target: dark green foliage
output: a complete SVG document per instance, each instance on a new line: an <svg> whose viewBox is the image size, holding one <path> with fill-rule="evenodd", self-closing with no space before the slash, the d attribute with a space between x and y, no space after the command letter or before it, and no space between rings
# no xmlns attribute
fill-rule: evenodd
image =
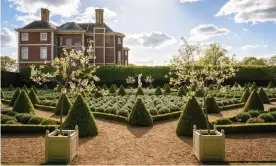
<svg viewBox="0 0 276 166"><path fill-rule="evenodd" d="M246 89L245 90L243 93L242 97L240 101L242 102L246 102L248 99L250 95L249 89L248 88Z"/></svg>
<svg viewBox="0 0 276 166"><path fill-rule="evenodd" d="M33 116L35 117L30 118L28 122L26 123L31 124L40 124L42 122L43 118L37 116Z"/></svg>
<svg viewBox="0 0 276 166"><path fill-rule="evenodd" d="M103 83L102 89L104 90L108 90L107 86L104 84Z"/></svg>
<svg viewBox="0 0 276 166"><path fill-rule="evenodd" d="M264 109L263 103L262 102L257 92L255 91L257 90L253 90L253 92L252 92L244 106L243 111L256 110L263 111Z"/></svg>
<svg viewBox="0 0 276 166"><path fill-rule="evenodd" d="M30 114L27 113L19 113L15 115L16 119L19 121L23 116L28 115Z"/></svg>
<svg viewBox="0 0 276 166"><path fill-rule="evenodd" d="M128 123L135 126L152 126L153 122L153 120L149 112L145 106L141 98L138 98L128 118Z"/></svg>
<svg viewBox="0 0 276 166"><path fill-rule="evenodd" d="M178 91L177 96L183 97L181 96L186 96L186 92L183 86L181 86Z"/></svg>
<svg viewBox="0 0 276 166"><path fill-rule="evenodd" d="M112 85L109 90L109 93L112 94L116 94L116 89L114 85Z"/></svg>
<svg viewBox="0 0 276 166"><path fill-rule="evenodd" d="M176 83L173 87L173 89L178 89L179 88L177 84Z"/></svg>
<svg viewBox="0 0 276 166"><path fill-rule="evenodd" d="M35 93L38 93L37 89L35 85L33 85L32 84L31 89L33 89Z"/></svg>
<svg viewBox="0 0 276 166"><path fill-rule="evenodd" d="M143 90L141 86L139 86L136 93L136 97L138 95L144 95L144 94Z"/></svg>
<svg viewBox="0 0 276 166"><path fill-rule="evenodd" d="M13 106L17 98L21 92L21 91L18 87L15 92L14 92L12 97L10 101L10 104L8 105Z"/></svg>
<svg viewBox="0 0 276 166"><path fill-rule="evenodd" d="M14 89L12 85L13 84L10 84L8 90L9 91L13 91Z"/></svg>
<svg viewBox="0 0 276 166"><path fill-rule="evenodd" d="M244 88L244 90L248 89L248 85L249 84L245 83Z"/></svg>
<svg viewBox="0 0 276 166"><path fill-rule="evenodd" d="M236 88L240 87L239 86L239 85L236 81L233 87Z"/></svg>
<svg viewBox="0 0 276 166"><path fill-rule="evenodd" d="M243 112L239 113L236 117L236 120L240 122L245 122L252 117L251 116L248 112Z"/></svg>
<svg viewBox="0 0 276 166"><path fill-rule="evenodd" d="M9 120L4 124L17 124L18 122L14 120Z"/></svg>
<svg viewBox="0 0 276 166"><path fill-rule="evenodd" d="M150 84L149 87L149 89L153 89L154 88L152 84Z"/></svg>
<svg viewBox="0 0 276 166"><path fill-rule="evenodd" d="M219 113L220 111L216 101L214 97L212 96L208 96L207 98L206 96L205 103L205 108L208 114L209 113Z"/></svg>
<svg viewBox="0 0 276 166"><path fill-rule="evenodd" d="M276 112L271 112L270 114L276 119Z"/></svg>
<svg viewBox="0 0 276 166"><path fill-rule="evenodd" d="M1 88L1 99L4 99L5 97L5 95L3 91L2 90Z"/></svg>
<svg viewBox="0 0 276 166"><path fill-rule="evenodd" d="M176 131L177 135L182 136L191 136L193 132L193 125L196 125L198 129L207 129L206 118L202 110L195 97L194 96L190 96L182 112L178 121L178 123Z"/></svg>
<svg viewBox="0 0 276 166"><path fill-rule="evenodd" d="M56 115L60 115L60 114L62 110L62 108L61 108L63 104L63 115L67 115L72 105L69 99L66 94L62 93L56 105L55 109L55 113Z"/></svg>
<svg viewBox="0 0 276 166"><path fill-rule="evenodd" d="M44 90L48 90L49 89L47 84L45 84L43 88Z"/></svg>
<svg viewBox="0 0 276 166"><path fill-rule="evenodd" d="M168 84L167 83L164 90L164 94L170 94L171 92L170 85Z"/></svg>
<svg viewBox="0 0 276 166"><path fill-rule="evenodd" d="M251 89L252 84L250 82L247 84L249 89L250 87Z"/></svg>
<svg viewBox="0 0 276 166"><path fill-rule="evenodd" d="M262 119L266 122L275 122L275 120L274 116L273 116L269 113L264 113L262 114L261 114L257 117L261 119Z"/></svg>
<svg viewBox="0 0 276 166"><path fill-rule="evenodd" d="M57 125L58 123L56 120L52 119L43 119L40 124L43 125Z"/></svg>
<svg viewBox="0 0 276 166"><path fill-rule="evenodd" d="M191 92L196 91L196 85L192 85L190 88L190 91L193 91Z"/></svg>
<svg viewBox="0 0 276 166"><path fill-rule="evenodd" d="M221 89L221 85L220 83L217 87L217 90L220 90Z"/></svg>
<svg viewBox="0 0 276 166"><path fill-rule="evenodd" d="M195 92L195 96L198 97L203 97L204 95L204 94L203 90L196 90Z"/></svg>
<svg viewBox="0 0 276 166"><path fill-rule="evenodd" d="M20 113L34 113L34 107L25 90L24 91L23 89L17 98L13 107L13 111Z"/></svg>
<svg viewBox="0 0 276 166"><path fill-rule="evenodd" d="M34 104L39 104L40 102L40 101L34 90L34 89L31 88L28 95L33 105Z"/></svg>
<svg viewBox="0 0 276 166"><path fill-rule="evenodd" d="M28 94L29 89L28 91L28 88L24 85L22 89L26 91Z"/></svg>
<svg viewBox="0 0 276 166"><path fill-rule="evenodd" d="M157 96L162 95L162 91L160 87L158 85L155 91L155 95Z"/></svg>
<svg viewBox="0 0 276 166"><path fill-rule="evenodd" d="M122 116L127 117L129 116L129 112L124 110L119 110L117 114L118 115Z"/></svg>
<svg viewBox="0 0 276 166"><path fill-rule="evenodd" d="M8 121L13 121L17 122L17 119L15 117L6 115L1 115L1 124L4 124Z"/></svg>
<svg viewBox="0 0 276 166"><path fill-rule="evenodd" d="M23 117L22 116L19 120L19 122L23 124L27 124L30 119L36 116L32 114L24 114Z"/></svg>
<svg viewBox="0 0 276 166"><path fill-rule="evenodd" d="M158 113L156 108L150 108L149 111L151 115L157 115Z"/></svg>
<svg viewBox="0 0 276 166"><path fill-rule="evenodd" d="M15 116L17 113L11 110L3 110L3 109L2 107L1 114L11 116Z"/></svg>
<svg viewBox="0 0 276 166"><path fill-rule="evenodd" d="M167 85L167 83L165 83L162 88L162 89L166 90L165 89Z"/></svg>
<svg viewBox="0 0 276 166"><path fill-rule="evenodd" d="M234 123L230 120L231 119L226 118L220 118L216 120L215 124L218 125L226 125Z"/></svg>
<svg viewBox="0 0 276 166"><path fill-rule="evenodd" d="M94 136L98 134L98 131L95 119L87 103L85 102L83 97L79 94L76 99L69 112L64 122L63 127L63 128L68 129L75 129L76 124L77 125L79 129L79 135L82 136Z"/></svg>
<svg viewBox="0 0 276 166"><path fill-rule="evenodd" d="M267 88L274 88L274 86L272 82L270 81Z"/></svg>
<svg viewBox="0 0 276 166"><path fill-rule="evenodd" d="M113 84L113 85L117 92L118 89L116 84Z"/></svg>
<svg viewBox="0 0 276 166"><path fill-rule="evenodd" d="M109 107L105 109L105 113L107 113L116 115L117 113L117 109L114 107Z"/></svg>
<svg viewBox="0 0 276 166"><path fill-rule="evenodd" d="M188 92L189 92L189 90L185 85L183 86L185 91Z"/></svg>
<svg viewBox="0 0 276 166"><path fill-rule="evenodd" d="M159 114L163 114L170 113L170 109L167 107L162 107L158 110Z"/></svg>
<svg viewBox="0 0 276 166"><path fill-rule="evenodd" d="M251 87L251 91L256 90L257 92L258 88L255 82L254 81Z"/></svg>
<svg viewBox="0 0 276 166"><path fill-rule="evenodd" d="M259 96L261 100L264 104L269 104L270 103L269 99L267 95L263 89L264 88L260 88L259 92L258 93Z"/></svg>
<svg viewBox="0 0 276 166"><path fill-rule="evenodd" d="M97 90L96 90L94 94L95 99L96 98L103 97L103 95L101 91Z"/></svg>
<svg viewBox="0 0 276 166"><path fill-rule="evenodd" d="M95 110L95 112L105 112L105 108L103 107L96 107Z"/></svg>
<svg viewBox="0 0 276 166"><path fill-rule="evenodd" d="M121 85L117 94L121 96L127 95L126 94L126 93L123 85Z"/></svg>
<svg viewBox="0 0 276 166"><path fill-rule="evenodd" d="M267 109L267 112L276 112L276 107L271 107Z"/></svg>
<svg viewBox="0 0 276 166"><path fill-rule="evenodd" d="M264 123L265 121L263 119L255 117L256 118L251 118L246 121L246 123Z"/></svg>
<svg viewBox="0 0 276 166"><path fill-rule="evenodd" d="M258 110L251 110L247 112L251 115L252 118L257 117L261 114L260 113Z"/></svg>

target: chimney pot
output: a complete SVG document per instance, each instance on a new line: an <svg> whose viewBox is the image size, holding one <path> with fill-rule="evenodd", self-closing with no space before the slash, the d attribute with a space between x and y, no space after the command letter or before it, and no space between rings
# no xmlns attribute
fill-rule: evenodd
<svg viewBox="0 0 276 166"><path fill-rule="evenodd" d="M103 9L95 9L96 17L96 24L103 24L104 23L103 19L103 15L104 11Z"/></svg>
<svg viewBox="0 0 276 166"><path fill-rule="evenodd" d="M49 17L50 11L49 10L45 8L41 8L41 21L45 21L49 22Z"/></svg>

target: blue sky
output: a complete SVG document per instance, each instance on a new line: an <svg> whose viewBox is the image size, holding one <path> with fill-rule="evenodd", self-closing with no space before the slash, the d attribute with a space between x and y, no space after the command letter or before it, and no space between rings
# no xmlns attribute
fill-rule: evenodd
<svg viewBox="0 0 276 166"><path fill-rule="evenodd" d="M40 20L40 8L43 7L50 9L50 19L54 24L59 25L67 21L84 22L94 22L95 18L94 8L104 8L104 20L113 30L126 34L124 41L124 45L130 47L130 63L142 65L162 65L167 63L172 55L177 54L177 49L181 46L180 37L184 36L191 42L200 42L204 49L211 43L221 43L224 48L228 49L228 55L236 54L239 60L247 56L254 56L260 58L268 58L272 55L276 54L276 1L274 0L202 0L100 0L43 0L2 0L1 9L1 56L10 56L16 59L17 51L17 37L14 29L22 27L34 20Z"/></svg>

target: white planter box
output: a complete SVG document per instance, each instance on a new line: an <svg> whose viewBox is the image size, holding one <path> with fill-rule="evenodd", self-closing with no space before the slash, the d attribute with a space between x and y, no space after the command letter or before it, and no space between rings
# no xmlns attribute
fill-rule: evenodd
<svg viewBox="0 0 276 166"><path fill-rule="evenodd" d="M196 126L194 124L193 137L193 150L194 154L199 161L223 161L225 158L225 138L224 131L223 129L220 133L216 128L214 130L210 130L210 131L212 135L208 135L208 131L206 130L196 130Z"/></svg>
<svg viewBox="0 0 276 166"><path fill-rule="evenodd" d="M62 130L64 134L64 136L59 136L57 135L61 132L57 129L51 133L50 134L48 130L46 131L45 144L45 161L46 163L51 162L71 162L77 154L78 145L79 139L79 133L77 125L75 130Z"/></svg>

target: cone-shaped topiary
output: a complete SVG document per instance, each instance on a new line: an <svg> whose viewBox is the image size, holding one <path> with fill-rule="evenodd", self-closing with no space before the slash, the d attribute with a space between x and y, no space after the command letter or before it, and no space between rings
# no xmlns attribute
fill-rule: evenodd
<svg viewBox="0 0 276 166"><path fill-rule="evenodd" d="M184 85L183 87L186 92L189 92L189 89Z"/></svg>
<svg viewBox="0 0 276 166"><path fill-rule="evenodd" d="M83 137L84 136L94 136L98 134L98 131L95 119L88 105L85 101L81 94L79 94L74 102L63 124L63 128L66 129L75 129L76 124L77 125L79 130L79 136Z"/></svg>
<svg viewBox="0 0 276 166"><path fill-rule="evenodd" d="M181 96L186 96L186 92L183 86L181 86L178 91L177 96L183 97Z"/></svg>
<svg viewBox="0 0 276 166"><path fill-rule="evenodd" d="M60 114L62 110L63 109L63 115L67 115L72 105L66 94L62 93L61 96L60 96L55 108L55 113L56 115L60 115ZM63 107L62 105L63 103ZM62 106L63 108L61 108Z"/></svg>
<svg viewBox="0 0 276 166"><path fill-rule="evenodd" d="M21 91L18 87L15 92L13 94L12 99L11 97L10 104L8 105L13 106L18 96L20 95Z"/></svg>
<svg viewBox="0 0 276 166"><path fill-rule="evenodd" d="M252 85L252 84L250 82L247 84L250 89Z"/></svg>
<svg viewBox="0 0 276 166"><path fill-rule="evenodd" d="M109 93L112 94L116 94L116 89L114 85L115 84L111 85L110 90L109 88Z"/></svg>
<svg viewBox="0 0 276 166"><path fill-rule="evenodd" d="M144 95L144 92L141 86L139 86L136 93L136 97L138 95Z"/></svg>
<svg viewBox="0 0 276 166"><path fill-rule="evenodd" d="M12 110L15 112L22 113L34 113L34 108L32 103L27 94L25 90L22 90L16 100Z"/></svg>
<svg viewBox="0 0 276 166"><path fill-rule="evenodd" d="M207 129L206 118L202 110L195 97L194 96L190 96L184 108L181 109L183 110L178 121L178 123L176 131L177 135L182 136L191 136L193 132L193 125L196 125L198 129Z"/></svg>
<svg viewBox="0 0 276 166"><path fill-rule="evenodd" d="M251 87L251 91L255 90L258 91L258 88L255 82L254 81Z"/></svg>
<svg viewBox="0 0 276 166"><path fill-rule="evenodd" d="M153 89L154 88L152 84L150 84L149 87L149 89Z"/></svg>
<svg viewBox="0 0 276 166"><path fill-rule="evenodd" d="M262 102L256 90L253 90L253 91L246 102L246 103L243 108L243 111L256 110L260 111L264 111L264 107Z"/></svg>
<svg viewBox="0 0 276 166"><path fill-rule="evenodd" d="M1 88L1 99L4 99L5 97L5 95L3 91L2 90Z"/></svg>
<svg viewBox="0 0 276 166"><path fill-rule="evenodd" d="M44 90L48 90L49 89L47 84L45 84L43 88Z"/></svg>
<svg viewBox="0 0 276 166"><path fill-rule="evenodd" d="M40 101L34 90L34 89L31 88L29 94L28 95L33 105L34 104L39 104L40 102Z"/></svg>
<svg viewBox="0 0 276 166"><path fill-rule="evenodd" d="M157 96L162 95L162 91L160 87L158 85L155 91L155 95Z"/></svg>
<svg viewBox="0 0 276 166"><path fill-rule="evenodd" d="M103 95L101 91L100 90L96 90L94 94L95 99L96 98L103 97Z"/></svg>
<svg viewBox="0 0 276 166"><path fill-rule="evenodd" d="M222 89L221 88L221 84L218 84L217 89L218 90Z"/></svg>
<svg viewBox="0 0 276 166"><path fill-rule="evenodd" d="M153 120L149 112L146 108L146 107L143 102L141 98L138 98L128 118L128 120L129 124L137 126L152 126L153 122Z"/></svg>
<svg viewBox="0 0 276 166"><path fill-rule="evenodd" d="M233 87L236 88L240 87L238 86L240 85L236 82L235 82Z"/></svg>
<svg viewBox="0 0 276 166"><path fill-rule="evenodd" d="M272 82L273 81L270 81L267 88L274 88L274 86Z"/></svg>
<svg viewBox="0 0 276 166"><path fill-rule="evenodd" d="M102 87L102 89L107 90L108 90L107 86L104 84Z"/></svg>
<svg viewBox="0 0 276 166"><path fill-rule="evenodd" d="M163 89L165 89L167 85L167 83L165 83L162 88Z"/></svg>
<svg viewBox="0 0 276 166"><path fill-rule="evenodd" d="M264 104L269 104L270 103L269 99L267 95L263 89L264 88L260 88L259 92L258 93L259 96L261 100Z"/></svg>
<svg viewBox="0 0 276 166"><path fill-rule="evenodd" d="M38 93L37 89L35 85L32 85L31 88L35 91L33 92Z"/></svg>
<svg viewBox="0 0 276 166"><path fill-rule="evenodd" d="M10 84L8 90L9 91L13 91L14 89L12 85L13 84Z"/></svg>
<svg viewBox="0 0 276 166"><path fill-rule="evenodd" d="M113 85L117 92L118 89L116 84L113 84Z"/></svg>
<svg viewBox="0 0 276 166"><path fill-rule="evenodd" d="M240 101L242 102L246 102L248 99L250 95L249 89L248 88L246 89L245 90Z"/></svg>
<svg viewBox="0 0 276 166"><path fill-rule="evenodd" d="M170 86L171 85L167 84L164 90L164 94L170 94L171 92Z"/></svg>
<svg viewBox="0 0 276 166"><path fill-rule="evenodd" d="M23 89L24 90L25 90L26 92L27 94L29 90L28 89L24 84Z"/></svg>
<svg viewBox="0 0 276 166"><path fill-rule="evenodd" d="M245 83L244 88L244 90L248 90L247 89L249 90L249 88L247 83Z"/></svg>
<svg viewBox="0 0 276 166"><path fill-rule="evenodd" d="M205 102L205 108L208 114L209 113L219 113L220 111L216 101L214 97L212 96L207 96Z"/></svg>
<svg viewBox="0 0 276 166"><path fill-rule="evenodd" d="M124 85L121 85L117 94L121 96L127 95L126 94L125 90L123 86Z"/></svg>
<svg viewBox="0 0 276 166"><path fill-rule="evenodd" d="M176 83L173 87L173 89L179 89L178 85Z"/></svg>

